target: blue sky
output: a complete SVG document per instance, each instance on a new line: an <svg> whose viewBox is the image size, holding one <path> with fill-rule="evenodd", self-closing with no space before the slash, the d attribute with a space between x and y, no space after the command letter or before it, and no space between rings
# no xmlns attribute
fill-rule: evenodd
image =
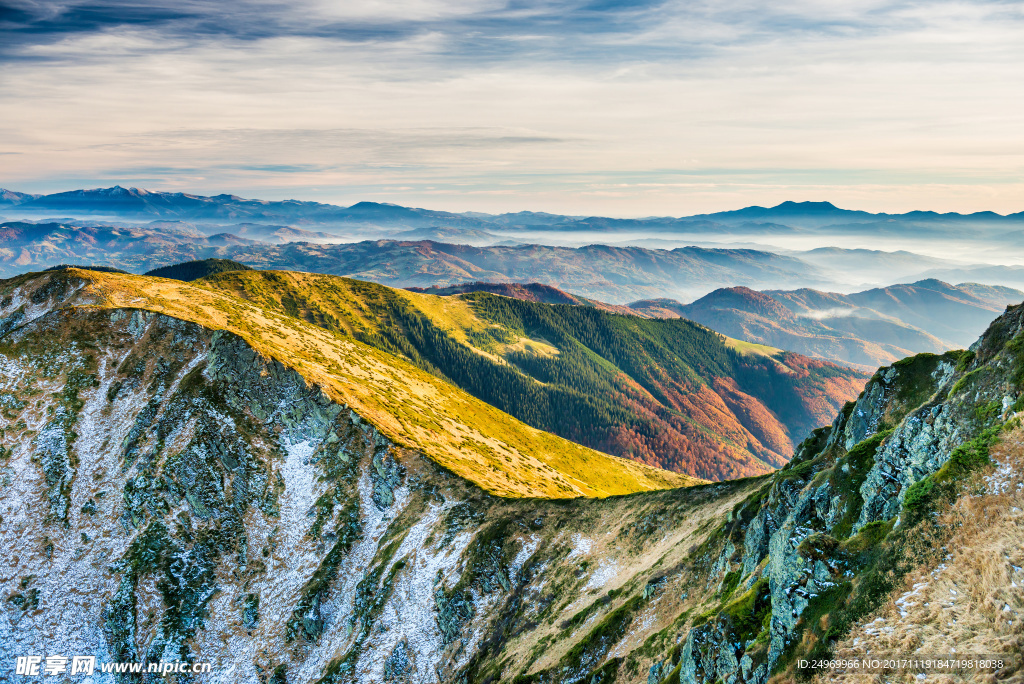
<svg viewBox="0 0 1024 684"><path fill-rule="evenodd" d="M889 2L880 0L775 2L602 2L463 0L240 2L0 1L0 187L40 192L118 184L160 189L350 203L365 199L456 210L536 210L626 216L679 215L792 200L829 200L854 209L1024 210L1024 2Z"/></svg>

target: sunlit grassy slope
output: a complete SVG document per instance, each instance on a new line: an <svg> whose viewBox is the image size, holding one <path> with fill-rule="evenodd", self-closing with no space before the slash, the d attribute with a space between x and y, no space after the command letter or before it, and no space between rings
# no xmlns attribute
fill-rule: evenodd
<svg viewBox="0 0 1024 684"><path fill-rule="evenodd" d="M477 292L445 296L396 290L379 284L328 275L277 271L219 273L194 284L236 295L267 309L340 333L398 356L530 425L601 451L698 477L720 480L762 474L784 463L792 453L793 444L818 425L830 421L836 410L859 392L866 375L768 347L733 341L688 320L647 320L582 306L542 303Z"/></svg>
<svg viewBox="0 0 1024 684"><path fill-rule="evenodd" d="M145 309L239 335L261 353L291 366L337 401L346 403L396 443L417 450L493 494L514 497L549 497L604 496L696 484L698 480L603 454L533 428L395 356L339 334L247 301L221 290L152 277L71 270L31 277L76 277L88 282L75 301L80 306ZM7 291L25 279L20 278L7 281ZM360 313L356 304L352 319L358 322Z"/></svg>

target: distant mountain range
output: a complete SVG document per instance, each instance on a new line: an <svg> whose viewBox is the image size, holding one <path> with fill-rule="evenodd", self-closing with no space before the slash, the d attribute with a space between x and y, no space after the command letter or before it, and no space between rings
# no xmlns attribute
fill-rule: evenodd
<svg viewBox="0 0 1024 684"><path fill-rule="evenodd" d="M395 232L387 237L394 239L406 241L419 240L428 240L447 243L480 246L505 246L525 243L520 240L513 240L497 234L482 230L462 228L431 227L429 228L417 228Z"/></svg>
<svg viewBox="0 0 1024 684"><path fill-rule="evenodd" d="M438 295L472 291L464 284L475 283L472 288L539 302L584 304L608 311L650 317L684 316L733 337L863 368L874 367L919 351L938 351L967 345L1004 306L1024 300L1024 293L1013 288L972 285L950 286L937 279L849 294L829 292L828 272L842 268L842 263L880 279L887 270L894 277L922 270L957 273L956 269L930 268L947 262L910 253L830 248L809 251L800 258L756 250L685 247L670 250L592 245L580 248L527 245L479 247L424 241L377 240L342 244L299 242L273 244L256 238L283 240L292 231L305 239L326 234L274 224L231 224L231 228L251 237L208 231L226 227L179 221L110 225L95 221L43 222L16 221L0 224L0 277L62 264L102 265L141 273L176 263L213 258L228 259L256 268L328 273L373 281L395 287L417 287ZM1013 267L975 267L1006 270L1004 282L1020 284L1024 276L1013 277ZM533 283L528 294L519 283ZM677 300L701 297L688 305Z"/></svg>
<svg viewBox="0 0 1024 684"><path fill-rule="evenodd" d="M148 270L154 267L193 259L199 256L220 256L233 246L263 244L258 241L229 234L206 235L192 226L160 224L145 226L88 225L58 222L36 223L17 221L0 224L0 276L5 277L62 263L87 263L112 266L131 271Z"/></svg>
<svg viewBox="0 0 1024 684"><path fill-rule="evenodd" d="M792 226L812 228L896 220L927 223L940 222L995 222L1024 220L1024 212L1004 216L990 211L962 214L954 212L942 213L931 211L912 211L899 214L879 213L841 209L829 202L801 202L785 201L773 207L750 206L742 209L697 216L692 218L708 218L720 222L736 223L770 221L783 223Z"/></svg>
<svg viewBox="0 0 1024 684"><path fill-rule="evenodd" d="M845 210L826 202L791 202L694 216L627 219L528 212L498 214L448 212L363 201L347 207L295 200L267 201L228 195L205 196L118 187L39 195L0 189L0 210L19 219L0 223L0 278L64 263L102 265L139 273L177 263L213 258L237 261L254 268L317 272L369 280L395 287L449 287L469 282L545 284L612 309L625 306L642 315L685 315L718 326L737 336L795 349L814 356L867 366L888 362L911 349L938 349L961 344L980 331L973 318L952 322L945 328L914 323L911 308L896 312L830 295L812 307L805 299L774 297L782 309L763 315L753 302L724 304L710 300L693 303L685 314L675 302L694 300L719 289L742 288L762 292L812 288L820 292L866 290L874 285L916 281L976 282L1024 289L1024 265L959 262L977 253L983 262L994 246L1005 246L1007 253L1024 246L1024 212L1003 216L990 212L963 214L920 211L892 214ZM801 244L810 235L816 244L853 235L858 239L897 236L933 246L944 241L979 241L969 250L946 249L952 258L939 258L906 250L854 249L831 246L796 251L759 245L755 236L776 237L779 245ZM857 309L853 316L822 316L823 306ZM634 246L629 240L608 246L626 235L648 241L653 248ZM753 296L736 289L729 297L739 300ZM748 239L752 249L730 246Z"/></svg>
<svg viewBox="0 0 1024 684"><path fill-rule="evenodd" d="M634 219L572 216L534 212L491 214L476 212L459 213L406 207L389 203L359 202L348 207L298 200L273 201L249 199L227 194L211 196L164 192L117 186L111 188L80 190L43 195L36 195L0 189L0 207L24 214L113 216L137 219L170 218L184 220L282 221L309 224L369 224L392 227L456 227L499 230L510 228L601 232L632 231L710 234L736 232L783 233L832 227L839 232L862 231L885 232L895 227L901 231L914 230L934 233L942 227L967 224L1024 227L1024 212L1004 216L993 212L979 212L968 214L913 211L901 214L874 213L842 209L828 202L784 202L773 207L752 206L737 210L682 217L653 217Z"/></svg>
<svg viewBox="0 0 1024 684"><path fill-rule="evenodd" d="M963 283L955 286L935 279L928 279L909 284L901 284L849 294L825 293L805 289L792 292L769 291L768 294L784 304L799 317L825 321L833 325L847 316L873 318L898 320L934 335L947 343L963 348L972 343L995 316L1002 313L1008 305L1019 304L1024 298L1024 292L1012 288L987 286L975 283Z"/></svg>
<svg viewBox="0 0 1024 684"><path fill-rule="evenodd" d="M0 207L7 206L15 206L23 204L38 198L42 195L23 193L0 188Z"/></svg>
<svg viewBox="0 0 1024 684"><path fill-rule="evenodd" d="M703 294L716 283L782 287L827 282L815 268L795 258L762 251L739 249L711 249L692 247L663 250L595 245L577 248L534 245L478 247L422 241L411 242L382 240L347 244L324 245L298 244L244 247L226 250L227 257L258 268L319 272L365 279L395 287L448 285L473 281L508 282L543 282L582 296L615 303L670 294L685 298Z"/></svg>
<svg viewBox="0 0 1024 684"><path fill-rule="evenodd" d="M938 258L904 250L887 251L875 249L857 249L834 247L819 247L819 248L789 253L825 272L845 276L852 283L880 282L891 283L922 279L926 273L962 268L964 264L947 259ZM950 277L934 276L949 281ZM968 279L954 280L958 282Z"/></svg>
<svg viewBox="0 0 1024 684"><path fill-rule="evenodd" d="M442 296L481 291L529 301L590 307L643 318L687 318L736 339L795 351L801 354L868 370L920 352L939 353L968 346L993 318L1009 305L1024 302L1024 291L969 283L953 285L932 279L849 294L833 293L809 289L786 291L756 291L745 287L721 288L688 305L672 299L639 300L625 305L615 305L573 295L543 284L474 283L414 290Z"/></svg>
<svg viewBox="0 0 1024 684"><path fill-rule="evenodd" d="M166 228L174 230L185 230L194 229L206 235L227 234L247 239L276 244L303 241L319 242L326 241L336 242L340 240L337 234L319 231L312 231L286 225L255 223L244 223L212 226L204 223L190 223L175 221L158 221L145 224L145 228L155 230Z"/></svg>
<svg viewBox="0 0 1024 684"><path fill-rule="evenodd" d="M233 195L202 196L183 193L152 192L142 189L117 186L112 188L70 191L41 196L0 190L1 206L24 212L65 215L109 216L137 219L166 218L184 220L280 221L314 223L334 222L343 223L358 223L371 222L395 225L418 226L444 224L474 226L487 224L482 220L449 212L414 209L384 203L360 202L349 207L297 200L271 201L246 199Z"/></svg>
<svg viewBox="0 0 1024 684"><path fill-rule="evenodd" d="M888 363L919 352L938 352L968 346L1007 305L1024 301L1024 292L1009 288L985 286L971 283L952 285L935 279L846 294L808 290L756 292L746 288L720 289L692 303L678 308L678 314L740 339L792 349L808 355L868 368Z"/></svg>
<svg viewBox="0 0 1024 684"><path fill-rule="evenodd" d="M544 282L593 298L618 302L669 295L686 298L705 294L709 288L740 284L761 287L794 287L827 282L814 267L798 259L763 251L736 249L709 249L693 247L664 250L593 245L579 248L526 245L479 247L425 241L379 240L340 244L301 242L274 244L229 233L206 234L192 223L164 222L125 226L88 222L57 222L35 223L20 221L0 224L0 276L9 276L62 263L109 265L136 273L175 263L206 258L232 259L256 268L307 271L354 277L397 287L447 285L472 281L511 282ZM248 235L264 235L254 228ZM280 235L280 226L272 234Z"/></svg>

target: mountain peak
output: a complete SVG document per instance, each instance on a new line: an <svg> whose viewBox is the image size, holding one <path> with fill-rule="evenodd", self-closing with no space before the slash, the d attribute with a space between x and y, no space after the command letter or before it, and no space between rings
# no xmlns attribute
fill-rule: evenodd
<svg viewBox="0 0 1024 684"><path fill-rule="evenodd" d="M745 286L737 286L726 288L720 288L684 307L686 311L685 316L699 321L701 311L726 310L732 309L751 312L764 316L769 316L776 320L787 320L792 318L793 314L786 307L766 293L757 291Z"/></svg>
<svg viewBox="0 0 1024 684"><path fill-rule="evenodd" d="M347 208L352 209L368 209L384 207L395 208L405 208L398 204L385 202L364 201L360 201Z"/></svg>
<svg viewBox="0 0 1024 684"><path fill-rule="evenodd" d="M7 205L15 205L24 203L37 198L39 195L24 193L6 189L0 187L0 204Z"/></svg>
<svg viewBox="0 0 1024 684"><path fill-rule="evenodd" d="M910 286L934 289L950 290L957 289L954 285L935 278L928 278L912 283Z"/></svg>
<svg viewBox="0 0 1024 684"><path fill-rule="evenodd" d="M120 185L116 185L106 189L97 189L94 193L111 196L128 197L141 197L154 194L147 190L133 187L126 188Z"/></svg>
<svg viewBox="0 0 1024 684"><path fill-rule="evenodd" d="M842 211L832 203L827 201L816 202L812 201L794 202L796 201L784 201L771 209L798 209L809 212L830 211Z"/></svg>

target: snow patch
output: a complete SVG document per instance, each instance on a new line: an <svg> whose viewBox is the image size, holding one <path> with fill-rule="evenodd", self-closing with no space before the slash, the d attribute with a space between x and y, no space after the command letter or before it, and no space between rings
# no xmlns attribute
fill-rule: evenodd
<svg viewBox="0 0 1024 684"><path fill-rule="evenodd" d="M603 588L613 579L617 576L618 570L618 566L615 561L606 559L601 561L593 573L584 587L584 591L588 591L595 589Z"/></svg>
<svg viewBox="0 0 1024 684"><path fill-rule="evenodd" d="M374 684L383 680L383 670L386 658L403 640L406 644L407 652L416 665L408 680L413 684L432 684L436 683L435 667L439 662L444 648L441 633L437 624L434 596L437 575L453 567L472 537L465 534L445 548L432 548L426 544L426 539L439 523L443 513L456 502L447 502L443 505L432 505L409 531L398 550L392 563L404 561L406 566L399 571L392 594L375 627L373 636L364 646L357 668L360 682Z"/></svg>
<svg viewBox="0 0 1024 684"><path fill-rule="evenodd" d="M570 560L590 553L593 544L592 540L584 537L578 533L574 533L571 538L573 547L567 557Z"/></svg>

